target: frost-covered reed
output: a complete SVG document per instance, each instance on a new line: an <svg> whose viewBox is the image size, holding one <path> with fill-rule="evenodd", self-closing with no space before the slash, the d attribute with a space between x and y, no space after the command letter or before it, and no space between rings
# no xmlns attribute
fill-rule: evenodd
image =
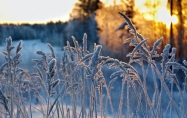
<svg viewBox="0 0 187 118"><path fill-rule="evenodd" d="M118 13L125 19L125 25L122 27L128 27L133 36L134 37L128 39L123 43L129 43L129 45L134 47L133 51L128 54L129 62L123 62L116 59L100 55L103 46L94 44L94 52L89 52L87 48L87 35L84 33L83 40L83 46L81 47L73 36L72 38L74 45L72 47L68 41L62 52L62 57L57 57L53 48L50 44L46 44L52 52L48 55L43 51L37 51L36 54L40 57L37 59L33 59L35 71L34 73L30 73L25 69L19 67L20 59L21 55L20 51L22 48L22 40L18 43L17 47L13 46L11 37L6 39L6 51L1 51L5 58L5 63L0 66L0 101L2 109L0 110L0 114L2 117L19 118L32 118L35 110L45 118L95 118L99 117L103 118L110 117L129 118L144 117L146 118L151 117L155 118L168 117L187 117L186 107L187 97L186 99L187 73L187 62L184 60L183 64L178 64L175 58L176 52L176 48L171 47L169 44L165 46L162 53L158 55L157 50L163 39L160 39L155 42L152 49L146 44L147 40L137 32L135 27L127 16L120 12ZM107 77L103 70L107 68L114 71ZM182 76L177 75L179 70L184 74L183 78L178 78ZM159 63L154 60L159 57L163 59ZM122 85L115 86L113 85L118 82ZM152 82L151 85L147 83L148 79ZM32 102L33 100L37 101L36 105ZM119 99L114 99L117 94ZM175 85L177 90L173 90ZM152 88L151 93L150 91L150 85ZM58 61L62 62L58 65ZM13 51L15 47L17 49ZM185 80L181 82L182 79Z"/></svg>

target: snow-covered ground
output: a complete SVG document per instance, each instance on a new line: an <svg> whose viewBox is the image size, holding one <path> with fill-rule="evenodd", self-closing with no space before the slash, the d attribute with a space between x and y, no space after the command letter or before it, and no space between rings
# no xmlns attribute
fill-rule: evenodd
<svg viewBox="0 0 187 118"><path fill-rule="evenodd" d="M47 55L51 53L50 48L44 43L40 41L42 40L36 39L34 40L23 40L22 43L22 48L20 52L22 53L21 59L22 61L19 66L23 68L28 69L32 72L33 70L34 62L30 61L33 59L40 58L40 56L36 54L36 51L42 51L47 54ZM58 61L60 61L62 52L62 48L60 47L54 47L55 53L59 59ZM4 44L0 46L0 51L6 51L6 43L4 43ZM4 63L5 61L5 57L4 59L2 52L0 55L0 64ZM16 48L18 44L18 41L13 41L12 44Z"/></svg>
<svg viewBox="0 0 187 118"><path fill-rule="evenodd" d="M51 52L50 48L44 43L40 41L42 40L37 39L35 40L23 40L22 43L22 47L21 51L20 51L22 55L21 58L22 62L19 65L19 67L21 67L30 71L28 72L30 73L34 71L36 70L33 67L35 63L31 61L33 60L32 59L42 58L40 56L36 54L36 51L42 51L47 54L47 55L51 53ZM57 57L59 57L59 59L61 59L62 49L61 47L54 47L54 50ZM36 118L41 118L44 116L41 113L36 110L33 110L36 112L33 112L33 117ZM0 66L6 61L2 53L0 55ZM6 41L4 44L0 46L0 51L6 51ZM12 41L12 45L16 48L18 44L18 41ZM13 54L15 51L16 50L13 50ZM58 60L59 62L61 61L59 60Z"/></svg>
<svg viewBox="0 0 187 118"><path fill-rule="evenodd" d="M51 53L49 47L44 43L39 40L23 40L22 49L21 51L22 55L21 57L22 61L20 65L20 67L27 69L29 69L30 72L34 71L33 67L35 63L30 60L32 59L40 58L41 57L36 54L36 51L42 51L46 53L46 54L50 54ZM119 103L120 93L121 89L121 85L122 81L119 79L113 84L114 89L111 92L113 102L114 100L114 105L115 111L117 111ZM151 95L153 95L154 89L153 78L151 74L148 74L147 88ZM58 59L58 63L59 63L62 57L62 47L54 47L55 54L57 55ZM103 69L105 77L109 82L110 77L109 79L110 74L115 70L110 70L106 67ZM36 109L34 113L33 111L33 117L36 118L40 118L44 116L39 112ZM180 99L178 94L179 93L175 91L173 94L175 97L175 101L180 101ZM4 61L5 63L5 59L1 53L0 55L0 66ZM5 43L1 46L0 47L0 51L6 51L6 45ZM140 67L135 67L139 70L139 75L142 76L142 73ZM169 102L166 100L169 100L167 96L163 100L163 105L165 104L164 102ZM13 41L13 45L16 47L18 43L18 41ZM187 96L185 96L184 98L185 102L187 100ZM177 118L176 113L172 114L176 116L172 116ZM165 117L168 116L169 118L169 112ZM136 98L131 98L131 100L135 99ZM132 105L135 103L131 103ZM163 110L164 111L166 109L163 109ZM166 107L168 106L163 107L165 108ZM70 105L69 107L71 108ZM126 95L125 93L124 95ZM124 109L126 109L125 107Z"/></svg>

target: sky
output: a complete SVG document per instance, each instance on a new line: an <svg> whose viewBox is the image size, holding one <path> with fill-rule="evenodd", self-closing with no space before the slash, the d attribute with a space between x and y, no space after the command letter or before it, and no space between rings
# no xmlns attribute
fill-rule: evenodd
<svg viewBox="0 0 187 118"><path fill-rule="evenodd" d="M59 21L57 20L67 21L69 17L69 13L70 13L72 9L74 4L77 0L0 0L0 23L41 23L45 23L49 21Z"/></svg>
<svg viewBox="0 0 187 118"><path fill-rule="evenodd" d="M45 23L51 21L59 21L59 20L63 21L67 21L69 18L69 13L71 12L74 5L77 1L78 0L0 0L0 21L1 25L3 23L31 23L29 24L38 23ZM113 0L107 0L110 2ZM101 0L104 1L108 1L106 0Z"/></svg>
<svg viewBox="0 0 187 118"><path fill-rule="evenodd" d="M0 24L5 23L16 23L14 24L23 23L31 23L29 24L38 23L46 23L50 21L51 21L55 22L60 20L63 21L68 21L69 17L69 13L71 12L74 5L78 0L0 0ZM167 1L168 0L162 0L162 4L156 7L158 7L156 14L156 20L155 17L154 20L155 20L164 22L170 24L170 17L169 12L166 7ZM148 0L135 0L135 4L138 9L143 13L144 13L145 18L149 19L153 19L149 14L147 14L149 10L152 10L142 5ZM109 5L113 3L113 0L100 0L106 4L104 5ZM116 0L116 4L120 2L120 0ZM153 0L149 0L147 1L154 2L154 0Z"/></svg>
<svg viewBox="0 0 187 118"><path fill-rule="evenodd" d="M59 20L63 21L67 21L69 18L69 13L71 12L74 5L78 0L0 0L0 23L31 23L29 24L38 23L45 23L51 21L59 21ZM113 2L113 0L100 0L103 2L108 2L108 4L114 3ZM116 0L119 1L121 0Z"/></svg>

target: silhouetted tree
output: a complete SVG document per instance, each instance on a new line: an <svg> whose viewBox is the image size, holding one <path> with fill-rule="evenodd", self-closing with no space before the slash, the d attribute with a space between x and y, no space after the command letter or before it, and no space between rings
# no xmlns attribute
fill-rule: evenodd
<svg viewBox="0 0 187 118"><path fill-rule="evenodd" d="M124 4L124 11L125 15L126 15L130 18L132 19L134 15L134 11L135 13L134 9L135 3L134 4L135 0L121 0L122 4L123 6Z"/></svg>
<svg viewBox="0 0 187 118"><path fill-rule="evenodd" d="M3 36L3 29L1 25L0 27L0 45L2 44L3 38L2 40Z"/></svg>
<svg viewBox="0 0 187 118"><path fill-rule="evenodd" d="M93 49L92 48L93 43L98 43L99 37L98 39L97 31L98 27L97 26L97 22L95 20L95 15L96 17L95 11L101 8L102 4L100 1L101 0L78 0L78 1L75 5L70 15L71 19L68 23L68 25L66 29L66 31L73 31L68 33L68 40L73 34L80 44L82 41L82 37L84 33L86 33L88 37L88 43L91 43L88 46L89 49Z"/></svg>
<svg viewBox="0 0 187 118"><path fill-rule="evenodd" d="M46 43L47 42L52 44L53 45L64 46L64 40L66 32L64 32L65 27L66 27L67 23L64 23L60 21L56 22L49 22L46 24L32 24L34 25L28 24L4 24L0 25L0 34L0 38L4 41L7 37L11 36L14 40L18 40L23 39L23 40L34 39L40 39L41 41ZM1 31L1 28L3 30ZM63 34L64 33L64 36Z"/></svg>
<svg viewBox="0 0 187 118"><path fill-rule="evenodd" d="M134 0L121 0L119 4L118 4L116 0L113 0L114 3L110 5L105 4L105 6L101 9L97 10L96 13L97 14L96 18L98 25L101 30L99 33L100 41L100 42L103 46L103 55L109 55L112 57L119 58L117 59L123 60L125 56L124 56L126 52L127 54L129 50L128 46L124 46L123 43L125 39L130 37L130 33L128 32L128 28L123 26L125 21L124 20L118 13L119 11L124 13L125 14L133 20L134 12ZM126 47L126 49L123 48ZM120 26L122 27L119 27Z"/></svg>
<svg viewBox="0 0 187 118"><path fill-rule="evenodd" d="M71 14L69 15L73 18L78 18L82 20L85 20L86 18L90 18L95 11L101 8L101 4L100 0L78 0L78 1L75 5Z"/></svg>
<svg viewBox="0 0 187 118"><path fill-rule="evenodd" d="M179 21L178 26L178 55L179 61L181 64L184 56L183 42L184 36L184 29L183 22L184 24L183 20L182 7L182 0L178 0L177 3L178 18Z"/></svg>
<svg viewBox="0 0 187 118"><path fill-rule="evenodd" d="M174 41L173 27L173 23L171 21L170 26L170 43L171 47L174 47L175 46ZM170 14L172 17L173 13L173 0L170 0L168 1L170 5Z"/></svg>

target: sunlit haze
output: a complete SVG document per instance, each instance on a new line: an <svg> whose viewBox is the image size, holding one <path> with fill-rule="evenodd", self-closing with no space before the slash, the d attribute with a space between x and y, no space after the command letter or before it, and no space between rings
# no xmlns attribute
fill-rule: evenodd
<svg viewBox="0 0 187 118"><path fill-rule="evenodd" d="M145 18L145 19L150 20L155 20L157 22L163 22L168 27L169 27L171 22L175 24L178 23L178 19L176 15L171 16L170 13L169 9L167 9L167 4L168 0L160 0L159 3L156 4L155 3L155 0L136 0L135 5L138 10L138 12L139 10L141 14L142 13ZM149 6L145 6L146 2L149 2ZM154 3L155 5L155 8L150 6L154 6Z"/></svg>

